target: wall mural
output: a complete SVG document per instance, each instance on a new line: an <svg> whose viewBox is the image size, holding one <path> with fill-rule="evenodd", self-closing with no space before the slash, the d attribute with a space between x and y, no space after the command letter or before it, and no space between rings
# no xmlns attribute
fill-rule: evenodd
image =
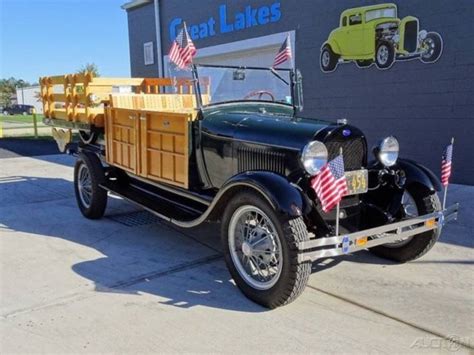
<svg viewBox="0 0 474 355"><path fill-rule="evenodd" d="M339 63L355 62L360 69L374 65L379 69L388 69L397 61L418 59L424 63L435 63L440 57L443 50L443 40L439 33L419 29L419 20L412 16L407 16L402 19L398 18L397 5L390 3L354 8L343 11L340 17L340 25L330 33L328 38L321 48L320 65L322 72L330 72L335 71Z"/></svg>

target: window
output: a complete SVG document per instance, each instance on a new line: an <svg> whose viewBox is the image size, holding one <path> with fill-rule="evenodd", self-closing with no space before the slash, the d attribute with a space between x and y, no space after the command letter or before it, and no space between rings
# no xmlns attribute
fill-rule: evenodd
<svg viewBox="0 0 474 355"><path fill-rule="evenodd" d="M344 26L342 27L347 26L347 17L345 17L347 16L343 17L342 22L342 26Z"/></svg>
<svg viewBox="0 0 474 355"><path fill-rule="evenodd" d="M144 43L144 64L146 65L150 65L154 64L154 59L153 42L146 42L148 43Z"/></svg>
<svg viewBox="0 0 474 355"><path fill-rule="evenodd" d="M349 17L349 25L354 25L361 24L362 22L362 18L360 14L356 14Z"/></svg>
<svg viewBox="0 0 474 355"><path fill-rule="evenodd" d="M386 8L382 9L379 9L375 10L367 11L365 18L366 18L366 22L368 22L375 19L384 18L396 18L397 14L396 13L396 8Z"/></svg>

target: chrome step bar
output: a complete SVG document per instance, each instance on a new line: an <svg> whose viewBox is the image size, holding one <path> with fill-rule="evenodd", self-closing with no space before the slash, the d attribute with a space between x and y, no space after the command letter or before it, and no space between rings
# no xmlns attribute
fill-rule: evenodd
<svg viewBox="0 0 474 355"><path fill-rule="evenodd" d="M297 245L300 252L298 256L298 262L314 261L322 258L342 255L351 253L370 248L376 246L395 242L407 237L417 235L424 232L435 229L440 233L443 226L452 220L456 220L459 208L459 204L455 204L442 211L436 212L395 223L360 231L345 235L314 239L307 241L301 242Z"/></svg>

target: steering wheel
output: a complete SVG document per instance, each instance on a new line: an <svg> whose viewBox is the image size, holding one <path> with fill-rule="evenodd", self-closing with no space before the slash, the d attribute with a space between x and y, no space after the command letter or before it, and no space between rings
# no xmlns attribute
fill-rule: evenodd
<svg viewBox="0 0 474 355"><path fill-rule="evenodd" d="M258 99L261 99L263 95L267 95L272 99L270 100L275 101L275 98L272 92L265 90L256 90L258 91L253 91L248 93L244 98L244 100L246 100L252 97L257 96L258 96Z"/></svg>

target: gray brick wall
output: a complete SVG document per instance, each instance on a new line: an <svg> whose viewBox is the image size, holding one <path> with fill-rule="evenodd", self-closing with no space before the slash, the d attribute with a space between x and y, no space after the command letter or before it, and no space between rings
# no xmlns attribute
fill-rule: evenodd
<svg viewBox="0 0 474 355"><path fill-rule="evenodd" d="M340 13L347 8L378 3L383 1L325 0L281 0L282 17L279 22L198 40L194 44L199 48L296 29L296 64L303 72L305 91L305 116L332 119L344 117L365 131L371 146L378 138L391 134L397 135L401 144L401 155L422 162L439 175L441 152L452 136L456 136L453 179L456 183L474 184L474 155L472 146L474 131L474 0L449 1L445 0L396 0L400 17L411 15L420 18L420 29L439 32L444 40L444 51L438 62L431 64L424 64L417 60L398 62L389 70L381 71L374 67L359 69L352 63L340 65L334 73L322 73L319 68L320 46L327 38L330 31L338 26ZM190 24L202 22L213 16L218 19L218 6L226 2L229 14L243 9L248 5L257 6L273 4L274 0L241 0L227 1L219 0L185 1L162 0L162 30L163 52L167 53L170 45L168 29L169 21L175 17L182 17ZM129 12L130 40L132 75L137 76L156 75L156 68L143 67L143 43L154 36L153 6L148 5Z"/></svg>

